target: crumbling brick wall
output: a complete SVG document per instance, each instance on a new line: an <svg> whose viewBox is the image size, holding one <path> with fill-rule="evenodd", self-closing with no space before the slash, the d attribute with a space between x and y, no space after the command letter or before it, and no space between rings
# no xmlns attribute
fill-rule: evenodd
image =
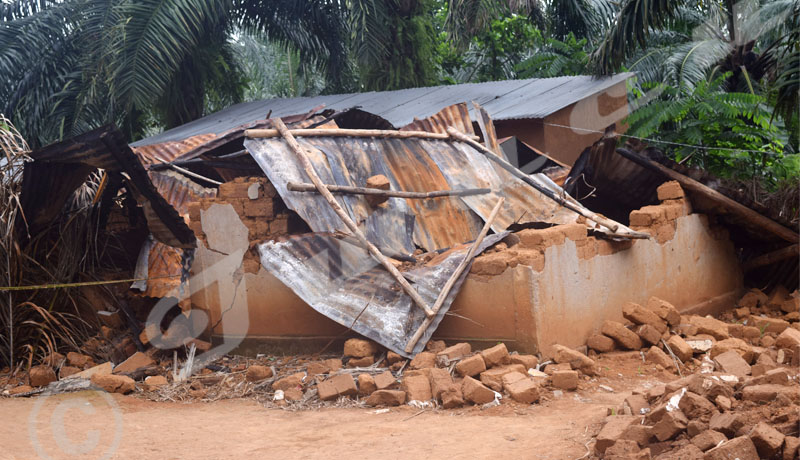
<svg viewBox="0 0 800 460"><path fill-rule="evenodd" d="M189 225L197 237L203 244L207 243L202 229L201 212L208 209L212 204L230 204L234 209L248 230L251 247L244 256L244 267L246 272L253 273L257 272L260 266L256 247L257 243L269 240L275 240L290 233L289 222L291 213L281 199L276 190L266 177L238 177L231 181L221 184L216 197L204 198L189 205Z"/></svg>

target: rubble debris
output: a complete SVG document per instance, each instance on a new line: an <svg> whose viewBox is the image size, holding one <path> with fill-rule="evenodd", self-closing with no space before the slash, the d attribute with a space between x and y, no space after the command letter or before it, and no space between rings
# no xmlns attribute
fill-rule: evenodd
<svg viewBox="0 0 800 460"><path fill-rule="evenodd" d="M135 387L135 381L129 377L120 375L96 374L91 377L92 385L99 387L110 393L116 393L125 394L134 391Z"/></svg>

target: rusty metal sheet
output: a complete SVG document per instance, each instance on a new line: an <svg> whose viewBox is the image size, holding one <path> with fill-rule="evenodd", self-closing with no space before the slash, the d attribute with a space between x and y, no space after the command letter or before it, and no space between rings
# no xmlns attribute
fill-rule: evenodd
<svg viewBox="0 0 800 460"><path fill-rule="evenodd" d="M298 139L323 182L338 185L363 186L371 175L382 174L389 178L392 188L397 190L428 191L450 189L447 180L417 139L347 138L308 137ZM365 197L353 195L338 195L337 200L357 223L369 221L377 239L372 241L378 246L407 254L415 250L407 235L409 214L414 218L413 243L428 250L443 249L474 239L481 227L480 219L457 197L447 197L431 200L409 200L391 197L385 205L385 210L377 214L368 204ZM311 193L287 191L288 182L309 182L294 154L281 138L247 139L244 145L269 178L288 207L296 212L317 232L347 232L346 227L321 196ZM439 141L435 148L448 148L449 143Z"/></svg>
<svg viewBox="0 0 800 460"><path fill-rule="evenodd" d="M475 135L472 123L469 116L469 110L466 103L461 103L450 105L433 115L424 119L418 119L415 117L413 122L406 125L399 129L402 131L423 131L441 133L446 133L447 127L451 126L458 130L470 135Z"/></svg>
<svg viewBox="0 0 800 460"><path fill-rule="evenodd" d="M171 141L162 143L136 147L131 147L144 165L155 164L163 162L170 162L174 161L187 152L191 151L199 146L203 145L216 138L217 134L201 134L179 141Z"/></svg>
<svg viewBox="0 0 800 460"><path fill-rule="evenodd" d="M344 326L377 342L402 356L410 357L421 351L447 312L469 270L465 270L449 294L434 320L410 354L405 352L405 346L423 322L425 315L399 287L391 275L351 238L326 234L316 233L293 237L282 241L270 241L259 245L262 265L315 310ZM404 272L406 278L430 306L434 303L442 288L466 254L470 245L461 245L438 256L428 263ZM500 233L487 236L479 248L479 253L502 239L508 233Z"/></svg>

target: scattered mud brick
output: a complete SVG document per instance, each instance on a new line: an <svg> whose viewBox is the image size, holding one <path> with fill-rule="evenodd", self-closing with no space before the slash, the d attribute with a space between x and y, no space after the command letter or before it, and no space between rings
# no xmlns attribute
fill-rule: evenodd
<svg viewBox="0 0 800 460"><path fill-rule="evenodd" d="M377 346L373 341L357 338L351 338L346 341L344 345L344 355L356 358L360 358L372 356L376 354L378 350Z"/></svg>
<svg viewBox="0 0 800 460"><path fill-rule="evenodd" d="M701 450L692 444L689 443L672 452L663 454L657 457L652 457L661 460L705 460L704 454ZM651 444L651 450L653 450L653 446Z"/></svg>
<svg viewBox="0 0 800 460"><path fill-rule="evenodd" d="M91 377L91 383L96 386L110 393L116 393L125 394L135 390L135 384L134 380L126 376L118 375L96 374Z"/></svg>
<svg viewBox="0 0 800 460"><path fill-rule="evenodd" d="M86 355L74 352L69 352L67 355L67 362L71 365L83 369L88 365L93 362L92 358Z"/></svg>
<svg viewBox="0 0 800 460"><path fill-rule="evenodd" d="M95 375L111 375L113 366L111 362L106 362L101 364L100 364L72 375L68 378L82 378L89 379Z"/></svg>
<svg viewBox="0 0 800 460"><path fill-rule="evenodd" d="M144 353L140 352L136 352L126 360L114 367L113 372L115 374L128 374L136 371L142 368L155 364L151 358Z"/></svg>
<svg viewBox="0 0 800 460"><path fill-rule="evenodd" d="M301 388L297 387L293 387L284 391L284 399L287 401L298 401L303 400L304 394Z"/></svg>
<svg viewBox="0 0 800 460"><path fill-rule="evenodd" d="M485 404L493 401L495 398L494 392L472 377L466 376L462 382L462 392L465 399L475 404Z"/></svg>
<svg viewBox="0 0 800 460"><path fill-rule="evenodd" d="M711 358L714 358L719 355L732 350L737 352L748 364L754 362L755 354L752 347L742 340L737 338L730 338L723 340L717 341L712 347L710 351Z"/></svg>
<svg viewBox="0 0 800 460"><path fill-rule="evenodd" d="M454 368L460 375L472 377L486 370L486 366L482 354L477 354L459 361Z"/></svg>
<svg viewBox="0 0 800 460"><path fill-rule="evenodd" d="M327 374L331 371L330 370L327 364L323 362L313 362L308 364L306 371L309 377L313 377L318 375Z"/></svg>
<svg viewBox="0 0 800 460"><path fill-rule="evenodd" d="M728 439L725 435L717 431L711 430L707 430L691 438L691 443L703 451L707 451L725 441Z"/></svg>
<svg viewBox="0 0 800 460"><path fill-rule="evenodd" d="M641 450L638 444L634 441L622 439L617 441L614 445L608 448L605 453L604 459L609 460L628 460L651 459L649 449L645 452Z"/></svg>
<svg viewBox="0 0 800 460"><path fill-rule="evenodd" d="M472 351L469 343L458 343L447 348L437 354L437 361L442 367L449 365L451 361L457 360L469 355Z"/></svg>
<svg viewBox="0 0 800 460"><path fill-rule="evenodd" d="M377 375L373 376L374 381L378 390L383 390L395 388L398 386L398 382L395 376L391 372L387 370Z"/></svg>
<svg viewBox="0 0 800 460"><path fill-rule="evenodd" d="M39 365L31 367L28 374L29 378L29 384L34 387L39 387L48 385L50 383L58 380L52 367L45 365Z"/></svg>
<svg viewBox="0 0 800 460"><path fill-rule="evenodd" d="M482 355L486 368L504 365L510 363L510 356L504 343L500 343L500 344L484 350L479 353Z"/></svg>
<svg viewBox="0 0 800 460"><path fill-rule="evenodd" d="M559 345L553 345L554 355L554 359L558 364L569 363L572 369L577 369L587 375L594 376L597 372L596 362L584 354L578 351Z"/></svg>
<svg viewBox="0 0 800 460"><path fill-rule="evenodd" d="M44 365L48 365L52 367L57 368L64 364L66 359L64 355L60 353L56 352L52 352L43 359L42 364Z"/></svg>
<svg viewBox="0 0 800 460"><path fill-rule="evenodd" d="M406 396L409 401L427 401L432 399L432 393L429 378L424 375L407 375L402 379L401 386L402 390L406 393Z"/></svg>
<svg viewBox="0 0 800 460"><path fill-rule="evenodd" d="M393 364L407 359L402 356L394 352L388 350L386 358L389 364Z"/></svg>
<svg viewBox="0 0 800 460"><path fill-rule="evenodd" d="M442 402L442 407L446 409L455 408L463 406L464 400L461 388L457 385L453 385L445 391L441 393L440 397Z"/></svg>
<svg viewBox="0 0 800 460"><path fill-rule="evenodd" d="M789 387L781 385L769 384L763 385L754 385L746 387L742 390L742 399L746 401L765 402L771 401L780 395L782 395L790 400L795 401L800 398L800 389L793 387Z"/></svg>
<svg viewBox="0 0 800 460"><path fill-rule="evenodd" d="M653 312L663 320L670 326L676 326L681 323L681 317L678 311L671 303L656 297L651 297L646 305L647 309Z"/></svg>
<svg viewBox="0 0 800 460"><path fill-rule="evenodd" d="M364 356L366 357L354 358L350 359L347 364L349 368L362 367L366 367L374 364L375 360L373 356Z"/></svg>
<svg viewBox="0 0 800 460"><path fill-rule="evenodd" d="M516 380L505 388L506 390L515 401L526 404L531 404L539 401L540 397L539 389L537 384L533 379L525 377L527 378Z"/></svg>
<svg viewBox="0 0 800 460"><path fill-rule="evenodd" d="M715 409L714 404L704 397L691 391L687 391L680 400L679 404L679 408L689 419L696 419L708 416L714 413Z"/></svg>
<svg viewBox="0 0 800 460"><path fill-rule="evenodd" d="M757 328L764 333L773 333L780 334L790 326L790 322L777 318L766 317L751 315L748 320L748 324Z"/></svg>
<svg viewBox="0 0 800 460"><path fill-rule="evenodd" d="M751 366L739 355L737 351L731 350L714 357L714 362L717 368L725 372L736 376L741 379L742 379L751 373Z"/></svg>
<svg viewBox="0 0 800 460"><path fill-rule="evenodd" d="M749 340L751 341L759 339L761 336L761 331L757 328L753 326L743 326L741 332L741 338L745 340Z"/></svg>
<svg viewBox="0 0 800 460"><path fill-rule="evenodd" d="M442 340L430 340L426 345L426 351L433 353L434 355L445 350L447 348L445 342Z"/></svg>
<svg viewBox="0 0 800 460"><path fill-rule="evenodd" d="M796 329L791 328L787 328L782 332L778 336L775 345L777 348L790 349L800 346L800 332Z"/></svg>
<svg viewBox="0 0 800 460"><path fill-rule="evenodd" d="M671 357L669 357L666 353L656 346L652 346L647 352L645 356L647 361L661 366L665 369L675 369L675 364Z"/></svg>
<svg viewBox="0 0 800 460"><path fill-rule="evenodd" d="M798 456L798 452L800 449L800 438L793 436L786 436L783 451L783 460L795 460Z"/></svg>
<svg viewBox="0 0 800 460"><path fill-rule="evenodd" d="M692 438L709 429L709 423L701 420L689 420L691 421L687 424L687 428L686 432L689 437Z"/></svg>
<svg viewBox="0 0 800 460"><path fill-rule="evenodd" d="M377 390L377 387L373 378L370 374L364 373L358 375L357 379L358 387L358 393L363 396L371 394Z"/></svg>
<svg viewBox="0 0 800 460"><path fill-rule="evenodd" d="M665 385L659 384L660 385L655 385L646 391L645 396L649 402L653 403L652 402L657 399L661 397L665 394L666 390Z"/></svg>
<svg viewBox="0 0 800 460"><path fill-rule="evenodd" d="M731 410L732 406L732 400L728 397L723 395L719 395L714 398L714 401L719 410L724 412Z"/></svg>
<svg viewBox="0 0 800 460"><path fill-rule="evenodd" d="M409 364L409 369L417 369L432 368L436 366L436 355L431 352L420 352L413 358Z"/></svg>
<svg viewBox="0 0 800 460"><path fill-rule="evenodd" d="M535 368L538 364L538 357L531 355L526 355L512 354L510 357L511 364L518 364L523 366L526 370L528 369Z"/></svg>
<svg viewBox="0 0 800 460"><path fill-rule="evenodd" d="M667 331L667 326L664 321L656 314L652 311L632 302L628 302L622 306L623 317L635 324L640 325L648 324L655 328L661 334Z"/></svg>
<svg viewBox="0 0 800 460"><path fill-rule="evenodd" d="M499 366L485 371L480 374L480 381L485 385L495 391L501 392L503 389L502 377L506 374L513 372L526 373L527 369L523 366L518 364L509 364L511 365Z"/></svg>
<svg viewBox="0 0 800 460"><path fill-rule="evenodd" d="M155 376L149 376L145 378L144 383L145 389L149 391L153 391L159 387L167 384L168 382L165 376L157 375Z"/></svg>
<svg viewBox="0 0 800 460"><path fill-rule="evenodd" d="M340 374L319 383L317 387L319 398L324 401L334 400L341 396L351 396L357 394L358 389L354 380L350 374Z"/></svg>
<svg viewBox="0 0 800 460"><path fill-rule="evenodd" d="M689 322L697 328L697 334L707 334L718 340L723 340L729 338L727 324L714 318L708 317L703 317L695 315L689 317Z"/></svg>
<svg viewBox="0 0 800 460"><path fill-rule="evenodd" d="M59 370L58 374L60 379L66 378L82 371L78 368L73 366L62 366Z"/></svg>
<svg viewBox="0 0 800 460"><path fill-rule="evenodd" d="M435 368L431 368L429 375L430 388L434 399L440 399L442 393L455 385L455 384L449 372L445 369Z"/></svg>
<svg viewBox="0 0 800 460"><path fill-rule="evenodd" d="M776 339L770 335L764 335L760 340L760 345L765 348L769 348L775 345Z"/></svg>
<svg viewBox="0 0 800 460"><path fill-rule="evenodd" d="M258 365L252 365L247 368L246 374L246 380L250 382L257 382L269 378L273 376L273 372L271 368L266 366Z"/></svg>
<svg viewBox="0 0 800 460"><path fill-rule="evenodd" d="M788 386L791 382L791 376L787 369L783 368L775 368L767 371L761 375L758 376L751 379L749 383L757 385L770 384Z"/></svg>
<svg viewBox="0 0 800 460"><path fill-rule="evenodd" d="M653 435L660 441L665 441L673 438L686 429L688 422L687 418L681 410L673 410L671 411L667 411L653 427Z"/></svg>
<svg viewBox="0 0 800 460"><path fill-rule="evenodd" d="M734 317L737 319L742 319L748 317L750 314L750 309L746 307L742 307L734 309Z"/></svg>
<svg viewBox="0 0 800 460"><path fill-rule="evenodd" d="M366 404L370 406L399 406L405 403L406 399L406 395L405 392L398 390L377 390L370 395L366 400Z"/></svg>
<svg viewBox="0 0 800 460"><path fill-rule="evenodd" d="M751 440L755 446L760 458L773 458L777 456L784 442L785 436L774 428L763 422L758 422L753 428L749 434Z"/></svg>
<svg viewBox="0 0 800 460"><path fill-rule="evenodd" d="M768 305L767 304L769 300L767 296L761 290L757 289L750 289L736 304L741 307L746 307L752 310L760 306Z"/></svg>
<svg viewBox="0 0 800 460"><path fill-rule="evenodd" d="M34 389L33 387L28 385L21 385L9 390L9 395L12 396L28 393L35 390Z"/></svg>
<svg viewBox="0 0 800 460"><path fill-rule="evenodd" d="M642 340L644 344L649 345L657 345L660 341L663 335L659 331L649 324L639 325L641 326L636 327L635 331Z"/></svg>
<svg viewBox="0 0 800 460"><path fill-rule="evenodd" d="M620 345L624 348L630 350L637 350L642 348L642 343L640 338L633 332L628 329L622 324L618 322L606 320L602 326L601 332L615 340Z"/></svg>
<svg viewBox="0 0 800 460"><path fill-rule="evenodd" d="M643 395L637 394L632 394L625 399L624 403L630 410L633 415L644 415L649 409L649 405L647 401Z"/></svg>
<svg viewBox="0 0 800 460"><path fill-rule="evenodd" d="M595 449L598 454L602 455L610 447L614 445L616 441L622 438L622 434L626 431L628 427L637 423L641 418L634 416L619 415L607 417L605 423L596 438Z"/></svg>
<svg viewBox="0 0 800 460"><path fill-rule="evenodd" d="M759 460L758 454L752 441L746 435L729 440L705 453L704 460Z"/></svg>
<svg viewBox="0 0 800 460"><path fill-rule="evenodd" d="M568 361L563 363L555 364L549 364L545 366L544 370L545 374L550 375L557 371L568 370L572 370L572 366Z"/></svg>
<svg viewBox="0 0 800 460"><path fill-rule="evenodd" d="M684 339L677 335L672 335L666 342L670 349L681 361L685 363L692 359L693 355L693 351L691 347Z"/></svg>
<svg viewBox="0 0 800 460"><path fill-rule="evenodd" d="M296 387L302 387L306 374L303 372L299 372L294 374L284 377L276 381L272 384L272 388L274 391L281 390L285 391L289 388Z"/></svg>
<svg viewBox="0 0 800 460"><path fill-rule="evenodd" d="M628 426L621 435L620 439L630 440L636 442L640 447L644 447L648 445L653 436L652 431L652 427L650 426L638 424L633 424Z"/></svg>
<svg viewBox="0 0 800 460"><path fill-rule="evenodd" d="M794 296L784 301L781 305L781 310L785 313L794 313L800 311L800 297Z"/></svg>
<svg viewBox="0 0 800 460"><path fill-rule="evenodd" d="M559 389L571 391L578 389L578 383L579 379L578 372L571 370L569 371L557 371L553 373L551 377L552 381L552 385Z"/></svg>
<svg viewBox="0 0 800 460"><path fill-rule="evenodd" d="M529 378L526 372L525 374L518 372L511 372L506 374L502 378L502 383L504 388L508 387L514 383L520 380Z"/></svg>
<svg viewBox="0 0 800 460"><path fill-rule="evenodd" d="M616 349L616 345L613 339L607 336L600 334L594 334L587 339L587 347L594 350L599 353L605 353L613 351Z"/></svg>
<svg viewBox="0 0 800 460"><path fill-rule="evenodd" d="M328 368L328 373L335 372L343 368L342 360L337 358L330 358L332 359L327 359L321 362Z"/></svg>
<svg viewBox="0 0 800 460"><path fill-rule="evenodd" d="M726 413L714 414L709 421L709 429L721 432L729 438L735 436L739 429L744 426L744 421L740 415L729 412L724 412Z"/></svg>

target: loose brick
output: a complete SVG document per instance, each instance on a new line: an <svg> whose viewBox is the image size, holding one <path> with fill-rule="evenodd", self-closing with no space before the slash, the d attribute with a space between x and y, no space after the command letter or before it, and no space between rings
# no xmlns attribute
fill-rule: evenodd
<svg viewBox="0 0 800 460"><path fill-rule="evenodd" d="M763 385L754 385L746 387L742 390L742 399L746 401L765 402L771 401L779 395L783 395L791 400L795 401L800 398L800 390L794 387L789 387L781 385L769 384Z"/></svg>
<svg viewBox="0 0 800 460"><path fill-rule="evenodd" d="M534 368L538 365L538 357L531 355L526 355L512 354L510 357L511 364L518 364L522 365L525 369L529 369Z"/></svg>
<svg viewBox="0 0 800 460"><path fill-rule="evenodd" d="M271 368L266 366L256 365L252 365L247 368L245 377L247 381L252 382L257 382L269 378L273 376L273 372Z"/></svg>
<svg viewBox="0 0 800 460"><path fill-rule="evenodd" d="M519 372L512 372L505 374L502 378L503 387L505 388L520 380L529 378L528 374L524 374Z"/></svg>
<svg viewBox="0 0 800 460"><path fill-rule="evenodd" d="M691 347L684 339L677 335L672 335L666 342L670 349L681 361L685 363L692 359L693 355L693 351Z"/></svg>
<svg viewBox="0 0 800 460"><path fill-rule="evenodd" d="M135 389L135 381L127 376L103 374L95 374L90 379L92 384L110 393L127 394Z"/></svg>
<svg viewBox="0 0 800 460"><path fill-rule="evenodd" d="M757 328L764 333L771 333L780 334L790 326L789 322L779 318L766 317L751 315L748 320L748 324Z"/></svg>
<svg viewBox="0 0 800 460"><path fill-rule="evenodd" d="M710 417L715 412L715 408L714 404L704 397L691 391L687 391L680 400L679 404L679 408L689 419L699 419L705 417Z"/></svg>
<svg viewBox="0 0 800 460"><path fill-rule="evenodd" d="M755 355L752 347L742 340L737 338L731 338L723 340L717 341L712 347L710 351L711 359L723 353L733 350L737 352L748 364L753 362Z"/></svg>
<svg viewBox="0 0 800 460"><path fill-rule="evenodd" d="M471 377L465 376L462 382L462 392L465 399L475 404L484 404L494 401L495 396L493 391Z"/></svg>
<svg viewBox="0 0 800 460"><path fill-rule="evenodd" d="M276 381L271 385L274 391L280 390L284 391L292 387L301 387L306 376L305 372L300 372L282 378Z"/></svg>
<svg viewBox="0 0 800 460"><path fill-rule="evenodd" d="M752 441L746 435L729 440L705 453L704 460L759 460L758 454Z"/></svg>
<svg viewBox="0 0 800 460"><path fill-rule="evenodd" d="M510 363L510 357L507 349L505 343L500 343L500 344L482 351L480 353L483 358L486 367L493 367L503 365Z"/></svg>
<svg viewBox="0 0 800 460"><path fill-rule="evenodd" d="M632 415L645 415L645 413L649 411L649 405L647 401L644 396L637 394L632 394L625 399L624 403L631 411Z"/></svg>
<svg viewBox="0 0 800 460"><path fill-rule="evenodd" d="M569 363L572 368L579 370L585 374L592 376L596 374L597 370L596 363L589 357L575 350L557 344L553 345L554 359L558 364Z"/></svg>
<svg viewBox="0 0 800 460"><path fill-rule="evenodd" d="M391 185L389 179L384 175L379 174L372 176L367 179L365 187L368 188L372 188L382 190L389 190ZM389 197L374 195L366 195L366 199L370 206L375 207L382 203L387 201Z"/></svg>
<svg viewBox="0 0 800 460"><path fill-rule="evenodd" d="M458 343L447 348L437 354L437 362L443 367L449 365L451 361L457 360L469 355L472 351L469 343Z"/></svg>
<svg viewBox="0 0 800 460"><path fill-rule="evenodd" d="M375 358L372 356L368 356L364 357L358 358L353 358L348 361L347 366L350 368L362 367L366 367L370 366L375 363Z"/></svg>
<svg viewBox="0 0 800 460"><path fill-rule="evenodd" d="M419 401L427 401L433 398L429 378L424 375L407 375L402 379L401 388L406 394L407 399L410 401L414 400Z"/></svg>
<svg viewBox="0 0 800 460"><path fill-rule="evenodd" d="M432 368L430 370L429 377L431 392L434 399L440 399L442 393L455 385L450 373L446 369Z"/></svg>
<svg viewBox="0 0 800 460"><path fill-rule="evenodd" d="M662 299L655 297L651 297L648 301L646 307L653 312L663 320L666 321L669 326L677 326L681 321L680 313L672 304Z"/></svg>
<svg viewBox="0 0 800 460"><path fill-rule="evenodd" d="M358 375L357 379L358 387L358 394L364 396L369 395L376 391L377 389L374 379L370 374L364 373Z"/></svg>
<svg viewBox="0 0 800 460"><path fill-rule="evenodd" d="M616 345L613 339L604 335L600 334L594 334L587 339L587 347L594 350L599 353L605 353L613 351L616 349Z"/></svg>
<svg viewBox="0 0 800 460"><path fill-rule="evenodd" d="M318 395L321 400L326 401L334 400L341 396L351 396L357 394L358 389L354 380L350 374L340 374L321 382L317 385Z"/></svg>
<svg viewBox="0 0 800 460"><path fill-rule="evenodd" d="M395 376L391 372L387 370L380 374L373 376L374 381L378 390L383 390L395 388L398 386L398 382Z"/></svg>
<svg viewBox="0 0 800 460"><path fill-rule="evenodd" d="M709 421L709 429L721 432L728 437L733 437L744 424L744 422L740 415L729 412L724 412L726 413L714 414Z"/></svg>
<svg viewBox="0 0 800 460"><path fill-rule="evenodd" d="M442 340L430 340L426 345L426 351L433 353L435 355L440 352L444 351L447 348L445 342Z"/></svg>
<svg viewBox="0 0 800 460"><path fill-rule="evenodd" d="M687 428L688 420L681 410L674 410L672 411L667 411L653 427L653 435L660 441L665 441L671 439L676 436L681 432Z"/></svg>
<svg viewBox="0 0 800 460"><path fill-rule="evenodd" d="M446 409L460 407L464 404L464 400L461 388L456 385L450 386L450 388L443 392L441 394L442 407Z"/></svg>
<svg viewBox="0 0 800 460"><path fill-rule="evenodd" d="M680 199L685 197L684 192L680 185L677 181L669 181L660 185L657 189L657 195L659 200L662 201L672 199Z"/></svg>
<svg viewBox="0 0 800 460"><path fill-rule="evenodd" d="M667 331L667 326L664 321L652 311L632 302L627 302L622 308L623 316L628 320L637 325L650 325L658 330L659 334L662 334Z"/></svg>
<svg viewBox="0 0 800 460"><path fill-rule="evenodd" d="M56 374L52 367L45 365L38 365L30 368L29 373L29 384L34 387L39 387L48 385L48 384L57 380Z"/></svg>
<svg viewBox="0 0 800 460"><path fill-rule="evenodd" d="M785 435L763 422L759 422L754 426L749 435L761 459L762 458L773 458L777 456L784 442Z"/></svg>
<svg viewBox="0 0 800 460"><path fill-rule="evenodd" d="M366 404L370 406L399 406L405 403L406 397L405 392L398 390L377 390L370 395L366 400Z"/></svg>
<svg viewBox="0 0 800 460"><path fill-rule="evenodd" d="M697 327L698 334L706 334L710 335L717 340L723 340L729 338L727 324L714 318L708 317L703 317L694 315L689 317L689 323Z"/></svg>
<svg viewBox="0 0 800 460"><path fill-rule="evenodd" d="M691 438L691 443L703 451L707 451L725 441L728 439L725 435L717 431L711 430L707 430L702 433Z"/></svg>
<svg viewBox="0 0 800 460"><path fill-rule="evenodd" d="M636 331L637 335L641 338L644 344L651 345L657 345L660 341L663 335L659 331L652 326L648 324L637 326Z"/></svg>
<svg viewBox="0 0 800 460"><path fill-rule="evenodd" d="M540 397L538 386L535 381L529 378L525 378L516 381L507 386L506 390L516 402L531 404L539 401Z"/></svg>
<svg viewBox="0 0 800 460"><path fill-rule="evenodd" d="M486 366L483 358L481 354L476 354L476 355L463 359L456 364L455 369L460 375L472 377L486 370Z"/></svg>
<svg viewBox="0 0 800 460"><path fill-rule="evenodd" d="M480 374L480 381L485 385L495 391L501 392L503 389L502 377L506 374L513 372L526 373L527 369L523 366L518 364L510 364L510 365L495 367L485 371Z"/></svg>
<svg viewBox="0 0 800 460"><path fill-rule="evenodd" d="M632 424L626 428L620 437L620 439L630 440L636 442L640 447L644 447L648 445L653 436L651 426L636 424Z"/></svg>
<svg viewBox="0 0 800 460"><path fill-rule="evenodd" d="M784 445L783 454L783 460L793 460L797 459L800 448L800 438L792 436L786 436Z"/></svg>
<svg viewBox="0 0 800 460"><path fill-rule="evenodd" d="M565 390L572 391L577 389L579 377L577 372L571 370L569 371L557 371L553 373L551 377L553 386L560 389Z"/></svg>
<svg viewBox="0 0 800 460"><path fill-rule="evenodd" d="M778 348L780 348L792 350L796 347L800 346L800 330L792 328L788 328L781 332L778 336L774 345Z"/></svg>
<svg viewBox="0 0 800 460"><path fill-rule="evenodd" d="M409 364L409 369L418 369L431 368L435 367L436 355L431 352L420 352L413 358Z"/></svg>
<svg viewBox="0 0 800 460"><path fill-rule="evenodd" d="M373 342L368 340L356 338L351 338L346 341L344 345L344 355L356 358L367 357L376 354L378 350L377 345Z"/></svg>
<svg viewBox="0 0 800 460"><path fill-rule="evenodd" d="M714 362L717 368L725 372L736 376L741 379L742 379L751 373L751 367L736 351L730 350L715 357Z"/></svg>
<svg viewBox="0 0 800 460"><path fill-rule="evenodd" d="M642 343L640 338L633 332L627 329L625 326L618 322L605 320L601 330L603 334L612 338L620 345L624 348L630 350L637 350L642 348Z"/></svg>
<svg viewBox="0 0 800 460"><path fill-rule="evenodd" d="M596 437L595 450L599 455L603 455L608 448L614 445L617 440L622 438L622 434L626 431L628 427L638 422L640 418L635 416L617 415L619 416L611 416L607 417L604 425Z"/></svg>
<svg viewBox="0 0 800 460"><path fill-rule="evenodd" d="M655 364L660 365L665 369L674 369L675 365L674 361L663 351L659 348L653 345L648 351L645 356L647 361Z"/></svg>
<svg viewBox="0 0 800 460"><path fill-rule="evenodd" d="M394 352L388 350L386 358L390 365L391 364L405 360L406 358Z"/></svg>

